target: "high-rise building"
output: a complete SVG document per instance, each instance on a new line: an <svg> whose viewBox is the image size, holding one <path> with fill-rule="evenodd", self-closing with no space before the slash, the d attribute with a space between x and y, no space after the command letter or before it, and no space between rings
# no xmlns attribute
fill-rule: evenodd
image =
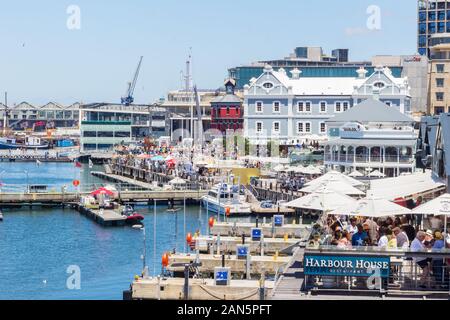
<svg viewBox="0 0 450 320"><path fill-rule="evenodd" d="M418 53L430 57L430 47L429 40L432 35L450 32L450 0L418 0Z"/></svg>
<svg viewBox="0 0 450 320"><path fill-rule="evenodd" d="M430 37L429 44L430 59L429 78L429 98L428 104L429 108L428 113L437 115L446 112L450 112L450 33L446 33L442 34L435 34Z"/></svg>

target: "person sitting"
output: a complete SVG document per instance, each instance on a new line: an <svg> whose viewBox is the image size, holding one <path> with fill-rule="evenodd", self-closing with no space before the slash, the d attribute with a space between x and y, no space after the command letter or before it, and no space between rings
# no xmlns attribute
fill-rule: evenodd
<svg viewBox="0 0 450 320"><path fill-rule="evenodd" d="M393 232L396 237L397 243L397 247L400 248L405 249L409 248L410 243L409 242L408 236L406 235L405 231L401 229L398 227L397 227L393 229Z"/></svg>
<svg viewBox="0 0 450 320"><path fill-rule="evenodd" d="M431 259L429 258L418 257L414 257L413 260L422 270L423 271L422 276L420 280L420 287L423 288L427 288L426 283L427 284L429 279L430 271L429 263ZM424 242L426 238L426 233L423 231L419 231L414 239L411 244L411 248L410 248L412 252L421 252L425 250L426 248L424 244Z"/></svg>
<svg viewBox="0 0 450 320"><path fill-rule="evenodd" d="M386 231L386 235L388 239L387 249L396 249L398 245L397 246L397 241L396 237L391 229L389 229Z"/></svg>
<svg viewBox="0 0 450 320"><path fill-rule="evenodd" d="M368 245L370 240L369 239L368 233L366 231L365 232L362 224L358 224L357 226L357 230L358 230L352 237L352 246L355 247L367 246Z"/></svg>

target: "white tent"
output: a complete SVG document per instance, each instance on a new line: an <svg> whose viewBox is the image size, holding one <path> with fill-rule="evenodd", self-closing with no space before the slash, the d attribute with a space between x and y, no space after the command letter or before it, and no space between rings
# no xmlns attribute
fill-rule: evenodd
<svg viewBox="0 0 450 320"><path fill-rule="evenodd" d="M346 204L356 202L356 200L348 196L328 189L323 187L313 193L300 198L294 200L285 204L286 207L305 209L311 210L324 211L330 211L338 208Z"/></svg>
<svg viewBox="0 0 450 320"><path fill-rule="evenodd" d="M363 176L365 175L360 172L356 170L354 171L347 176L354 178L363 177L365 177Z"/></svg>
<svg viewBox="0 0 450 320"><path fill-rule="evenodd" d="M388 200L379 197L373 196L372 194L365 198L352 203L347 204L333 211L332 214L341 215L347 215L369 217L375 218L378 217L386 217L407 214L411 214L411 210L396 204Z"/></svg>
<svg viewBox="0 0 450 320"><path fill-rule="evenodd" d="M354 187L348 183L343 181L336 178L333 178L327 181L324 181L322 185L316 184L310 185L300 190L300 192L309 193L313 193L320 189L320 188L325 187L332 191L351 196L365 196L364 192Z"/></svg>
<svg viewBox="0 0 450 320"><path fill-rule="evenodd" d="M436 215L445 215L445 229L447 226L447 218L450 214L450 194L446 193L437 198L434 199L412 210L413 214Z"/></svg>
<svg viewBox="0 0 450 320"><path fill-rule="evenodd" d="M186 184L186 181L184 179L177 177L173 179L169 182L169 184L174 185Z"/></svg>
<svg viewBox="0 0 450 320"><path fill-rule="evenodd" d="M333 179L337 179L347 183L353 186L354 187L361 186L365 185L363 183L357 180L336 171L331 171L316 179L305 184L306 186L317 185L323 184L325 182Z"/></svg>
<svg viewBox="0 0 450 320"><path fill-rule="evenodd" d="M379 170L375 170L368 175L370 177L382 178L386 176L386 175L379 171Z"/></svg>

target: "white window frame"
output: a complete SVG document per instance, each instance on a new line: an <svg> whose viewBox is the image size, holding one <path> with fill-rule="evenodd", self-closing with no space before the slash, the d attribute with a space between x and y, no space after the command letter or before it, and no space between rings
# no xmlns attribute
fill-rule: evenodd
<svg viewBox="0 0 450 320"><path fill-rule="evenodd" d="M258 113L263 113L264 111L264 105L263 101L256 101L255 104L255 112ZM258 108L261 108L261 110L258 110ZM259 107L258 104L261 104Z"/></svg>
<svg viewBox="0 0 450 320"><path fill-rule="evenodd" d="M319 112L322 113L327 113L328 105L329 104L325 101L320 101L319 104ZM325 104L325 109L323 112L322 108L322 104Z"/></svg>
<svg viewBox="0 0 450 320"><path fill-rule="evenodd" d="M281 102L279 101L274 101L272 105L272 109L273 113L281 113ZM276 106L277 102L278 104L278 111L275 110Z"/></svg>
<svg viewBox="0 0 450 320"><path fill-rule="evenodd" d="M322 134L326 134L327 132L327 127L325 122L320 122L319 125L319 133ZM322 131L322 124L324 127L324 131Z"/></svg>
<svg viewBox="0 0 450 320"><path fill-rule="evenodd" d="M334 105L334 109L335 113L342 113L343 107L342 102L340 101L335 101ZM337 105L339 104L340 111L337 110Z"/></svg>
<svg viewBox="0 0 450 320"><path fill-rule="evenodd" d="M349 101L343 101L341 104L342 112L344 112L350 109L351 107L351 106ZM345 111L344 108L344 104L347 104L347 108Z"/></svg>
<svg viewBox="0 0 450 320"><path fill-rule="evenodd" d="M305 134L309 134L312 133L312 123L308 121L309 122L304 122L304 132ZM306 130L308 123L309 125L309 131Z"/></svg>
<svg viewBox="0 0 450 320"><path fill-rule="evenodd" d="M256 121L255 124L255 129L256 133L262 133L264 129L264 125L262 121ZM258 124L261 124L261 130L258 130Z"/></svg>
<svg viewBox="0 0 450 320"><path fill-rule="evenodd" d="M304 122L300 121L299 120L296 124L296 130L298 134L304 133ZM299 125L302 124L302 128L300 131Z"/></svg>
<svg viewBox="0 0 450 320"><path fill-rule="evenodd" d="M305 106L304 104L305 108L305 113L311 113L312 111L312 102L310 101L305 101ZM309 112L307 109L307 104L309 104Z"/></svg>
<svg viewBox="0 0 450 320"><path fill-rule="evenodd" d="M305 113L304 109L305 107L305 102L303 101L298 101L297 104L297 112L300 113ZM300 104L302 109L301 111L300 109Z"/></svg>
<svg viewBox="0 0 450 320"><path fill-rule="evenodd" d="M280 133L280 121L274 121L272 127L274 133ZM278 124L278 130L276 130L275 125L276 124Z"/></svg>
<svg viewBox="0 0 450 320"><path fill-rule="evenodd" d="M308 121L298 121L297 124L297 133L302 134L308 134L312 133L312 122ZM302 130L300 130L299 125L302 124ZM309 125L309 131L306 130L307 125Z"/></svg>

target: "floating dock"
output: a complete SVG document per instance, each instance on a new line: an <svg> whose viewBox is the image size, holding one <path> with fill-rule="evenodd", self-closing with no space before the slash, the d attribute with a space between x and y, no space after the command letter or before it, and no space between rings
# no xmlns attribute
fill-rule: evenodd
<svg viewBox="0 0 450 320"><path fill-rule="evenodd" d="M305 225L297 224L286 224L280 227L275 227L271 224L263 223L259 223L257 227L261 228L263 233L266 238L283 238L287 235L288 237L293 238L302 239L308 236L310 231L309 226ZM235 236L239 237L243 234L247 237L251 236L251 229L256 227L255 223L237 222L216 222L210 230L210 233L214 235L227 236Z"/></svg>
<svg viewBox="0 0 450 320"><path fill-rule="evenodd" d="M230 280L230 286L216 286L213 279L189 279L188 300L260 300L262 294L266 298L270 296L274 286L274 281L265 281L263 289L260 289L260 280ZM144 279L140 278L132 283L131 288L131 299L136 300L180 300L185 298L184 293L185 278L158 278Z"/></svg>
<svg viewBox="0 0 450 320"><path fill-rule="evenodd" d="M82 214L86 216L103 226L124 226L126 222L126 218L113 210L107 209L102 210L100 209L90 209L83 206L78 206L78 211Z"/></svg>

